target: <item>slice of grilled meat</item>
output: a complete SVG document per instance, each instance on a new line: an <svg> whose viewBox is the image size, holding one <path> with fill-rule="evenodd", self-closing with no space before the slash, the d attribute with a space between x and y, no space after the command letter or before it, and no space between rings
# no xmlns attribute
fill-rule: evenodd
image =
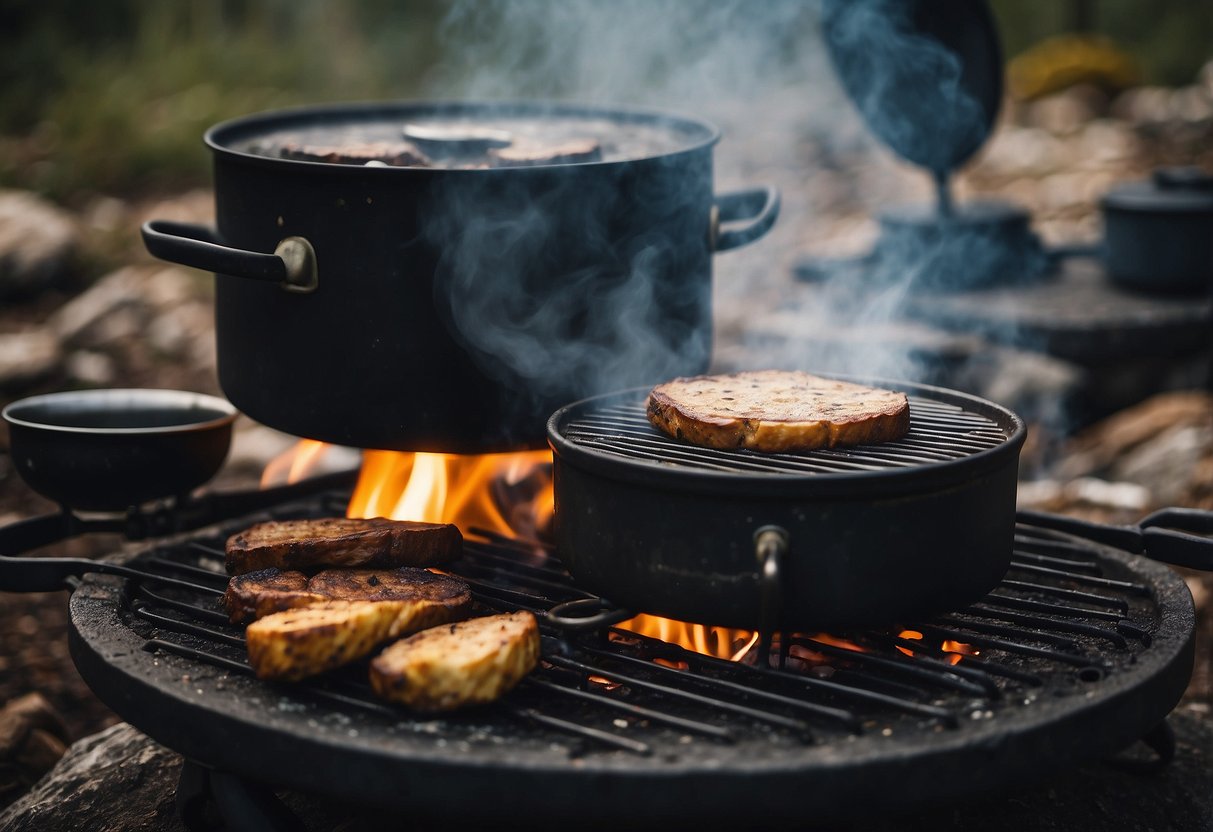
<svg viewBox="0 0 1213 832"><path fill-rule="evenodd" d="M413 567L401 567L394 569L372 570L336 569L323 571L309 578L298 570L285 572L271 568L233 577L223 599L232 623L246 623L283 610L302 607L329 600L358 601L431 601L451 608L453 621L467 616L473 602L468 584L456 578Z"/></svg>
<svg viewBox="0 0 1213 832"><path fill-rule="evenodd" d="M764 452L789 452L891 441L905 436L911 426L908 399L904 393L814 376L804 372L767 370L676 379L653 388L646 403L649 422L672 437L702 446L723 449L743 448Z"/></svg>
<svg viewBox="0 0 1213 832"><path fill-rule="evenodd" d="M326 596L308 590L308 578L300 571L283 571L272 567L232 577L223 598L223 603L233 624L252 621L277 612L309 605L327 600Z"/></svg>
<svg viewBox="0 0 1213 832"><path fill-rule="evenodd" d="M529 611L495 615L429 629L389 646L370 663L371 686L379 696L425 712L449 711L465 705L491 702L508 692L537 665L540 649L539 631L535 618Z"/></svg>
<svg viewBox="0 0 1213 832"><path fill-rule="evenodd" d="M462 535L455 525L392 520L383 518L321 518L263 522L230 537L226 543L225 565L229 574L237 575L271 567L312 572L331 567L374 568L439 565L458 558L462 549Z"/></svg>
<svg viewBox="0 0 1213 832"><path fill-rule="evenodd" d="M446 623L462 612L441 603L427 600L409 601L328 601L269 615L250 624L246 631L249 662L259 678L286 681L295 681L330 670L367 655L388 640Z"/></svg>

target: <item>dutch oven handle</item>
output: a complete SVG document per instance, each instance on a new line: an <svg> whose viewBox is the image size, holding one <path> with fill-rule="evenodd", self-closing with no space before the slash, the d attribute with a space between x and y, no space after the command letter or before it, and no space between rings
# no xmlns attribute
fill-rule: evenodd
<svg viewBox="0 0 1213 832"><path fill-rule="evenodd" d="M227 246L220 242L214 230L206 226L162 220L150 220L143 225L141 231L146 248L153 255L163 260L220 274L276 283L286 290L305 294L316 289L318 281L315 251L304 237L290 236L280 241L273 254L257 253Z"/></svg>
<svg viewBox="0 0 1213 832"><path fill-rule="evenodd" d="M1105 525L1053 514L1029 511L1018 511L1018 518L1032 525L1064 532L1145 556L1159 562L1206 571L1213 571L1213 538L1206 535L1213 534L1213 512L1182 508L1167 508L1155 512L1142 519L1138 524L1125 526Z"/></svg>
<svg viewBox="0 0 1213 832"><path fill-rule="evenodd" d="M775 187L761 187L716 196L712 210L709 237L709 250L720 252L740 247L762 237L771 229L779 215L781 204L780 192Z"/></svg>

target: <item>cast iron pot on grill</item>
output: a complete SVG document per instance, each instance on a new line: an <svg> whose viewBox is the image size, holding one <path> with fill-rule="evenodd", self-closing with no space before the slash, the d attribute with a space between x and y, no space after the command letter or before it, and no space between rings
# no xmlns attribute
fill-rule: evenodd
<svg viewBox="0 0 1213 832"><path fill-rule="evenodd" d="M1011 411L973 396L930 386L875 382L909 394L912 425L906 438L885 444L793 454L760 454L743 450L723 451L692 446L661 434L645 419L644 389L593 398L557 410L547 425L554 454L555 540L563 561L579 584L622 607L688 621L767 631L884 624L962 607L981 598L1004 577L1012 554L1018 456L1026 435L1024 423Z"/></svg>
<svg viewBox="0 0 1213 832"><path fill-rule="evenodd" d="M216 272L216 321L219 379L226 396L246 415L287 432L351 446L419 451L484 452L543 446L543 420L560 404L592 394L706 369L711 345L711 255L763 236L778 215L778 193L770 188L713 196L712 151L720 132L708 123L665 113L532 103L380 103L315 107L249 116L214 126L204 136L214 158L217 229L154 220L143 227L144 242L156 257ZM295 140L339 148L351 142L400 141L405 125L475 131L548 125L559 134L596 137L603 149L602 161L482 169L372 166L281 158L273 149Z"/></svg>

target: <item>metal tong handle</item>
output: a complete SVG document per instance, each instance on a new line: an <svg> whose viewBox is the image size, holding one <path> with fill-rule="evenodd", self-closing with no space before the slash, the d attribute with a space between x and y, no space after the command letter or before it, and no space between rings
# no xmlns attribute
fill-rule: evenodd
<svg viewBox="0 0 1213 832"><path fill-rule="evenodd" d="M1213 537L1213 512L1183 508L1166 508L1150 514L1134 525L1106 525L1048 513L1022 510L1018 512L1019 519L1032 525L1072 534L1095 542L1102 543L1164 563L1206 571L1213 571Z"/></svg>

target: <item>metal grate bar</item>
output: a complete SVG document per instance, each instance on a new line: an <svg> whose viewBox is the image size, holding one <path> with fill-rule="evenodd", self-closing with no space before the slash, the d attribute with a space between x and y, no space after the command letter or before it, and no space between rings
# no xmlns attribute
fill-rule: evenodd
<svg viewBox="0 0 1213 832"><path fill-rule="evenodd" d="M1076 607L1053 603L1020 598L997 592L991 592L986 596L987 600L996 601L998 606L1010 608L1078 618L1094 618L1115 623L1120 621L1123 617L1120 613Z"/></svg>
<svg viewBox="0 0 1213 832"><path fill-rule="evenodd" d="M1091 575L1081 574L1025 563L1012 558L1010 569L1014 571L1026 572L1032 574L1063 578L1085 585L1118 589L1139 596L1144 597L1149 595L1149 588L1142 584L1111 579Z"/></svg>
<svg viewBox="0 0 1213 832"><path fill-rule="evenodd" d="M1031 582L1027 582L1010 579L1004 579L1000 585L1000 589L1011 589L1019 591L1044 594L1076 601L1107 606L1118 610L1123 613L1127 613L1131 606L1123 599L1111 596Z"/></svg>
<svg viewBox="0 0 1213 832"><path fill-rule="evenodd" d="M902 660L901 656L882 656L868 652L862 652L824 643L808 637L799 636L792 639L792 643L829 655L845 658L850 661L909 677L941 687L969 695L998 697L1000 691L988 680L981 681L964 679L950 667L945 669L907 660Z"/></svg>
<svg viewBox="0 0 1213 832"><path fill-rule="evenodd" d="M649 756L652 752L651 746L645 743L616 735L611 733L540 713L533 709L510 709L516 716L545 725L552 728L576 735L643 756Z"/></svg>
<svg viewBox="0 0 1213 832"><path fill-rule="evenodd" d="M724 741L735 742L736 738L733 732L721 727L675 715L615 699L609 696L575 688L570 688L545 679L532 677L525 678L522 684L565 696L570 696L628 714L634 717L670 725L691 732L713 737Z"/></svg>
<svg viewBox="0 0 1213 832"><path fill-rule="evenodd" d="M731 701L703 695L677 687L656 683L628 674L591 665L564 657L552 655L544 658L551 664L618 682L632 688L665 695L712 708L724 710L762 722L790 729L806 736L810 735L809 726L802 721L739 704ZM795 704L818 715L832 715L827 713L820 713L811 703L795 702ZM654 671L671 669L645 662L644 669ZM609 654L608 658L629 658ZM847 715L853 720L853 715Z"/></svg>
<svg viewBox="0 0 1213 832"><path fill-rule="evenodd" d="M1003 610L980 603L967 608L969 613L1011 622L1019 625L1047 630L1058 631L1090 636L1108 641L1116 647L1122 649L1128 647L1125 638L1118 632L1097 626L1070 621L1059 621L1055 619Z"/></svg>
<svg viewBox="0 0 1213 832"><path fill-rule="evenodd" d="M217 610L204 608L178 599L173 599L151 591L144 586L140 586L137 591L138 596L159 605L171 608L214 623L225 625L229 623L229 616Z"/></svg>
<svg viewBox="0 0 1213 832"><path fill-rule="evenodd" d="M1082 668L1098 664L1098 662L1085 654L1078 652L1069 652L1026 644L998 635L989 635L931 624L919 626L922 631L944 638L966 642L980 648L993 649L1013 654L1043 659L1071 666ZM1071 643L1076 651L1078 646ZM999 628L1005 631L1011 628L1005 628Z"/></svg>

